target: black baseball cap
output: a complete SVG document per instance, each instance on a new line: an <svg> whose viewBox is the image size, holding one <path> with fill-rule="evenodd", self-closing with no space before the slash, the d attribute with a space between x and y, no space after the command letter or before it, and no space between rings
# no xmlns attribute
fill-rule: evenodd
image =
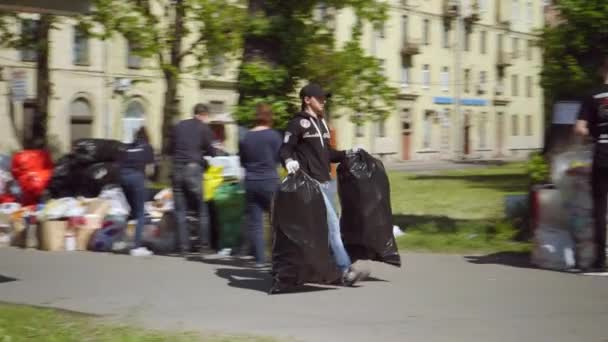
<svg viewBox="0 0 608 342"><path fill-rule="evenodd" d="M333 95L332 94L323 90L321 86L315 83L309 83L309 84L305 86L301 89L299 95L301 100L305 97L325 98L329 98Z"/></svg>

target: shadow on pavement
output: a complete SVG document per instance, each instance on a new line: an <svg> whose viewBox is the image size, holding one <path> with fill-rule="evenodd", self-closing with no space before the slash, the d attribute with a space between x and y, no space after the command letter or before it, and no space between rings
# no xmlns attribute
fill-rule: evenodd
<svg viewBox="0 0 608 342"><path fill-rule="evenodd" d="M5 283L11 282L18 281L18 279L10 277L5 277L7 276L0 275L0 284Z"/></svg>
<svg viewBox="0 0 608 342"><path fill-rule="evenodd" d="M477 264L494 264L520 268L526 268L539 269L531 263L530 258L530 254L527 252L498 252L482 256L467 256L463 257L470 263Z"/></svg>
<svg viewBox="0 0 608 342"><path fill-rule="evenodd" d="M216 271L216 275L221 278L228 280L228 286L257 291L266 293L270 290L272 283L272 277L268 270L247 269L225 268L218 268ZM301 285L283 293L297 293L312 292L328 290L334 290L334 288L309 285Z"/></svg>

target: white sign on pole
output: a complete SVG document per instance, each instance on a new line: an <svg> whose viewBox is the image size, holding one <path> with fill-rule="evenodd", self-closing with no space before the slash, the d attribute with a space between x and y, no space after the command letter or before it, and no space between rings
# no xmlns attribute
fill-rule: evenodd
<svg viewBox="0 0 608 342"><path fill-rule="evenodd" d="M27 76L25 71L13 71L11 78L11 92L13 101L20 101L18 102L24 101L27 97Z"/></svg>

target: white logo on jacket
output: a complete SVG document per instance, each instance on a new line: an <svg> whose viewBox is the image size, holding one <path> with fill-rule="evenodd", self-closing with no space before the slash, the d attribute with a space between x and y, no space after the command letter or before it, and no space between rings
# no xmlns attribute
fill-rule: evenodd
<svg viewBox="0 0 608 342"><path fill-rule="evenodd" d="M300 121L300 125L304 128L307 129L309 128L311 124L309 120L305 119L301 119Z"/></svg>

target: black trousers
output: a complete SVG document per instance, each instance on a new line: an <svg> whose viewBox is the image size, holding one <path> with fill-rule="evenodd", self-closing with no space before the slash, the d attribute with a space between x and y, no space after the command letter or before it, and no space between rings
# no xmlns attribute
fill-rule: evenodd
<svg viewBox="0 0 608 342"><path fill-rule="evenodd" d="M595 229L594 233L594 237L596 249L596 260L592 267L601 268L606 268L606 219L608 200L608 167L593 166L591 181L593 205L593 216Z"/></svg>

